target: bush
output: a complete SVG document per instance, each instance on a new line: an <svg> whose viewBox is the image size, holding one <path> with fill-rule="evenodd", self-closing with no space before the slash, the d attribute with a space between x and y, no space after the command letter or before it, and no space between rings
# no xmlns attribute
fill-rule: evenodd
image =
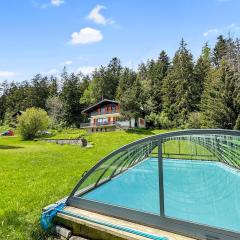
<svg viewBox="0 0 240 240"><path fill-rule="evenodd" d="M153 127L160 128L161 126L160 127L159 115L155 113L149 113L151 114L146 117L147 125Z"/></svg>
<svg viewBox="0 0 240 240"><path fill-rule="evenodd" d="M193 112L189 114L189 115L188 121L185 127L186 128L196 129L200 129L201 127L202 117L200 112Z"/></svg>
<svg viewBox="0 0 240 240"><path fill-rule="evenodd" d="M173 124L169 119L166 113L164 112L159 113L161 114L152 113L147 117L147 121L151 123L153 123L154 126L158 128L167 129L169 129L173 127Z"/></svg>
<svg viewBox="0 0 240 240"><path fill-rule="evenodd" d="M46 130L49 124L50 120L47 114L43 109L37 108L28 108L22 115L18 117L18 129L21 136L24 140L27 140L34 139L40 131Z"/></svg>
<svg viewBox="0 0 240 240"><path fill-rule="evenodd" d="M160 117L159 115L159 119L161 127L161 128L165 129L169 129L173 127L174 125L172 121L170 120L165 112L161 112Z"/></svg>

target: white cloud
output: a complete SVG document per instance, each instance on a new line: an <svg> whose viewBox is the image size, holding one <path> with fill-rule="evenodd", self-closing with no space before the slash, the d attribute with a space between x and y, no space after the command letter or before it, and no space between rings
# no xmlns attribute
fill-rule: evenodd
<svg viewBox="0 0 240 240"><path fill-rule="evenodd" d="M73 62L71 60L67 60L63 62L63 65L67 66L72 65Z"/></svg>
<svg viewBox="0 0 240 240"><path fill-rule="evenodd" d="M96 68L97 67L89 66L81 66L83 67L79 67L76 72L79 73L80 72L84 74L85 75L93 73Z"/></svg>
<svg viewBox="0 0 240 240"><path fill-rule="evenodd" d="M17 73L9 71L0 71L0 78L5 78L12 77L17 75Z"/></svg>
<svg viewBox="0 0 240 240"><path fill-rule="evenodd" d="M51 0L51 5L58 7L64 3L64 0Z"/></svg>
<svg viewBox="0 0 240 240"><path fill-rule="evenodd" d="M101 31L88 27L84 28L83 28L78 32L76 32L72 33L71 38L72 36L71 43L74 44L87 44L101 41L103 39L103 35L102 35Z"/></svg>
<svg viewBox="0 0 240 240"><path fill-rule="evenodd" d="M235 24L232 24L224 27L211 29L210 29L202 34L204 35L202 36L206 37L211 36L215 36L221 34L227 34L229 31L231 34L240 33L240 26L239 26Z"/></svg>
<svg viewBox="0 0 240 240"><path fill-rule="evenodd" d="M114 21L110 19L105 18L101 13L101 10L106 9L106 7L101 5L96 5L91 11L87 17L90 20L98 24L104 24L102 25L114 23Z"/></svg>

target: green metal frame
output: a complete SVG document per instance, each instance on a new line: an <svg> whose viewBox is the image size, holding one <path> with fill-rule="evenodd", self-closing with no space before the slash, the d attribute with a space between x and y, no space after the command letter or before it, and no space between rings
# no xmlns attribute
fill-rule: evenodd
<svg viewBox="0 0 240 240"><path fill-rule="evenodd" d="M165 133L144 138L124 146L117 150L111 153L100 161L83 176L72 191L66 202L67 205L98 212L108 215L156 227L169 231L178 233L199 239L220 240L224 239L233 240L240 239L240 233L204 225L171 218L165 216L164 205L164 189L163 160L163 154L162 143L169 138L180 138L184 139L184 136L188 136L193 143L203 146L216 156L219 161L232 167L240 169L240 163L236 162L235 158L240 161L240 151L237 151L240 147L237 143L232 142L229 144L233 147L232 151L226 147L229 142L222 141L218 143L218 135L222 138L235 137L240 137L240 131L216 129L203 129L199 130L185 130ZM144 159L149 156L149 155L156 146L158 149L158 163L159 177L160 211L159 215L156 215L148 213L111 205L81 198L83 194L95 188L100 186L114 177L120 174ZM111 167L119 161L119 164L114 169L113 173L108 177L101 179L108 170L106 168L95 183L79 191L79 189L90 176L106 162L116 155L124 153L118 157L112 163ZM210 145L212 138L209 137L214 135L215 139L214 144L216 144L213 150ZM129 156L134 156L133 160L129 161ZM202 136L205 136L205 142L202 141ZM120 170L117 172L119 166L121 166ZM123 162L119 160L123 158Z"/></svg>

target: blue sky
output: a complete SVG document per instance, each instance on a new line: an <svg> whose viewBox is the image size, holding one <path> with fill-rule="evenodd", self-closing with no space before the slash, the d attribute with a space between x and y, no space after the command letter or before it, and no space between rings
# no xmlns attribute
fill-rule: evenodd
<svg viewBox="0 0 240 240"><path fill-rule="evenodd" d="M178 46L179 42L182 37L187 41L188 47L197 58L205 41L213 45L218 34L226 34L229 30L235 38L240 35L240 0L234 0L21 0L1 1L0 14L0 82L6 79L20 81L31 78L35 73L50 74L59 74L65 64L68 70L76 72L81 70L85 73L91 72L94 68L108 63L111 58L115 56L119 57L124 65L135 68L140 62L145 61L149 58L156 58L163 48L172 57Z"/></svg>

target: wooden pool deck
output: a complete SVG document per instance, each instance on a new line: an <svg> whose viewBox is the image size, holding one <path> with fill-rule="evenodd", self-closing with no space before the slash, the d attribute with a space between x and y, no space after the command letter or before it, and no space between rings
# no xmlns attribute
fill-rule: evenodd
<svg viewBox="0 0 240 240"><path fill-rule="evenodd" d="M74 217L66 215L62 213L58 213L58 214L55 220L55 223L65 227L71 230L73 235L81 236L88 239L99 240L146 240L149 238L142 237L134 234L119 230L108 227L88 221L84 220ZM100 221L106 222L120 226L127 227L136 230L156 235L160 237L166 237L170 240L194 240L194 238L190 238L173 233L145 226L124 220L111 217L77 208L71 207L67 207L63 209L69 212Z"/></svg>

